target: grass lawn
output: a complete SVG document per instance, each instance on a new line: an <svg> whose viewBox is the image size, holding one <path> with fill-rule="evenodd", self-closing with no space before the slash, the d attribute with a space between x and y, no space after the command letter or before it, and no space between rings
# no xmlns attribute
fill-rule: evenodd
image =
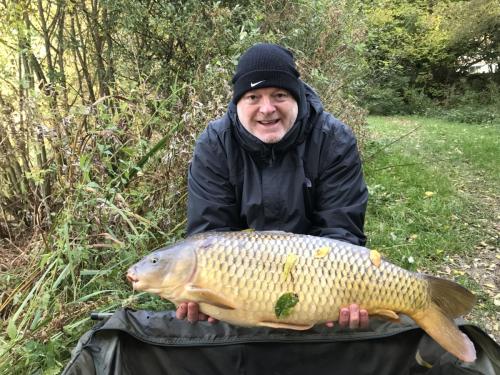
<svg viewBox="0 0 500 375"><path fill-rule="evenodd" d="M499 341L500 331L498 324L500 320L500 281L498 277L500 270L500 251L498 247L500 208L499 188L500 184L500 125L474 125L449 122L437 119L417 117L368 117L370 139L364 151L365 171L370 193L369 207L366 222L366 231L369 238L368 247L377 249L392 261L409 269L422 271L458 281L478 295L478 304L469 318L482 326Z"/></svg>

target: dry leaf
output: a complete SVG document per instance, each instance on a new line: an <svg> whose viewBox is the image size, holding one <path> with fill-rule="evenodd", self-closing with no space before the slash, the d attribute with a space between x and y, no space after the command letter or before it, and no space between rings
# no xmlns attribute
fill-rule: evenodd
<svg viewBox="0 0 500 375"><path fill-rule="evenodd" d="M374 266L379 267L380 267L381 261L381 254L376 250L370 250L370 252L369 256L371 261Z"/></svg>
<svg viewBox="0 0 500 375"><path fill-rule="evenodd" d="M288 254L286 260L284 264L282 278L283 276L283 280L286 281L288 277L291 273L291 271L297 261L297 255L295 254Z"/></svg>
<svg viewBox="0 0 500 375"><path fill-rule="evenodd" d="M428 198L432 197L435 193L431 191L427 191L424 193L426 198Z"/></svg>
<svg viewBox="0 0 500 375"><path fill-rule="evenodd" d="M327 256L331 250L332 249L328 246L325 246L318 248L315 253L314 257L317 258L321 258Z"/></svg>

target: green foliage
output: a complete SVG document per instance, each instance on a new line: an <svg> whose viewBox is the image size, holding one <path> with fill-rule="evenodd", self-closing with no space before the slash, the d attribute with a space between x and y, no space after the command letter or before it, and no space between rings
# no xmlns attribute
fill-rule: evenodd
<svg viewBox="0 0 500 375"><path fill-rule="evenodd" d="M468 79L464 79L451 86L447 93L445 98L441 101L439 106L430 106L426 113L438 117L451 121L472 124L491 124L500 122L500 88L498 84L494 82L490 82L488 77L475 75Z"/></svg>
<svg viewBox="0 0 500 375"><path fill-rule="evenodd" d="M496 112L491 109L485 108L479 108L476 106L461 106L463 107L448 109L450 110L441 111L441 116L447 120L455 122L465 123L472 124L487 124L491 123L498 122L500 118L498 113L494 113Z"/></svg>
<svg viewBox="0 0 500 375"><path fill-rule="evenodd" d="M366 67L361 56L364 30L354 4L341 1L269 1L243 2L225 1L78 0L51 2L41 1L41 10L33 2L19 1L12 7L0 4L0 67L3 83L0 99L0 154L7 156L0 159L0 238L0 249L22 247L23 257L8 257L0 274L1 292L0 309L6 334L0 341L0 372L37 373L58 373L68 358L71 347L90 325L89 311L110 311L123 306L152 309L171 309L173 304L142 294L133 294L124 277L124 271L147 251L185 236L186 172L195 138L209 121L224 114L231 94L230 79L239 55L249 46L260 41L279 42L294 51L304 79L318 91L328 109L354 127L362 144L365 112L357 106L353 95Z"/></svg>
<svg viewBox="0 0 500 375"><path fill-rule="evenodd" d="M275 305L275 314L277 318L285 318L289 316L293 311L293 309L299 301L299 297L296 293L288 292L290 293L285 293L280 296L277 301Z"/></svg>
<svg viewBox="0 0 500 375"><path fill-rule="evenodd" d="M395 1L379 0L362 6L367 20L368 35L366 46L366 52L371 71L367 79L367 87L362 91L361 95L371 113L376 114L424 114L446 101L450 93L461 80L470 76L469 69L473 64L482 61L498 66L500 53L500 10L496 0L460 1L452 1L444 0L429 2L425 0L413 1ZM496 78L492 74L480 89L487 92L488 82L493 82ZM467 121L482 120L483 116L479 113L468 120L459 115L453 118L463 118ZM466 112L454 106L454 112ZM479 103L467 103L471 106Z"/></svg>

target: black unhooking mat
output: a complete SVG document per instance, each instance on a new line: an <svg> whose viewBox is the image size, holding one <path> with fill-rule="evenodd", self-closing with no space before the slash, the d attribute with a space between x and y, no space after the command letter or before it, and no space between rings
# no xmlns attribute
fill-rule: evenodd
<svg viewBox="0 0 500 375"><path fill-rule="evenodd" d="M432 375L475 374L500 375L500 350L499 345L477 327L461 322L460 327L474 342L479 357L473 364L463 363L442 349L408 318L402 316L402 322L397 324L371 319L371 328L366 331L331 328L321 325L302 332L279 329L237 327L221 322L214 324L203 322L193 324L175 319L172 312L154 312L125 310L117 310L110 318L100 323L81 337L62 375L112 375L196 374L207 375L233 374L244 375L345 374L349 375L364 374L389 375L420 374Z"/></svg>

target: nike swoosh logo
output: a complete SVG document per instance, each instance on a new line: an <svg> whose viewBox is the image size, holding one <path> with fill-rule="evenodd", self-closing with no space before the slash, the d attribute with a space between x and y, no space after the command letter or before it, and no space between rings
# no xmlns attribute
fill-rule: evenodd
<svg viewBox="0 0 500 375"><path fill-rule="evenodd" d="M251 82L250 85L252 88L256 86L265 81L266 80L261 80L263 81L254 82L256 83Z"/></svg>

